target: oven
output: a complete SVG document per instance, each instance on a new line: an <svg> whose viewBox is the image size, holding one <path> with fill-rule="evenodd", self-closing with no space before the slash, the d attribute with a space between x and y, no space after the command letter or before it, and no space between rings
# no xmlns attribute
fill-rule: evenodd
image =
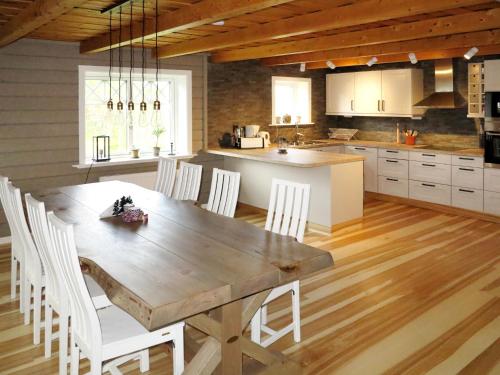
<svg viewBox="0 0 500 375"><path fill-rule="evenodd" d="M485 126L484 145L485 155L484 157L485 163L489 164L494 167L495 166L500 167L500 117L495 119L490 117L485 119Z"/></svg>

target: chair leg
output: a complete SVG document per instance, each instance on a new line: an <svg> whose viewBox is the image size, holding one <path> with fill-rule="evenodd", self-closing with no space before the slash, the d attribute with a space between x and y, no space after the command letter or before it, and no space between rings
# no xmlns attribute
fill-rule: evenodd
<svg viewBox="0 0 500 375"><path fill-rule="evenodd" d="M79 373L79 363L80 351L75 342L74 341L73 334L71 337L71 358L70 371L70 375L78 375ZM93 364L91 360L91 373L94 374L93 369Z"/></svg>
<svg viewBox="0 0 500 375"><path fill-rule="evenodd" d="M90 374L93 375L102 375L102 361L100 360L91 359L90 370L91 368Z"/></svg>
<svg viewBox="0 0 500 375"><path fill-rule="evenodd" d="M46 299L45 308L45 321L44 325L45 333L45 341L44 346L45 354L45 358L50 358L51 356L52 331L53 315L52 307L51 306Z"/></svg>
<svg viewBox="0 0 500 375"><path fill-rule="evenodd" d="M263 325L267 325L268 321L268 308L267 304L265 305L263 305L261 309L262 311L261 322Z"/></svg>
<svg viewBox="0 0 500 375"><path fill-rule="evenodd" d="M173 375L181 375L184 371L184 348L183 331L181 328L180 333L176 333L175 337L173 341L173 365L174 369L173 371Z"/></svg>
<svg viewBox="0 0 500 375"><path fill-rule="evenodd" d="M140 366L140 371L141 373L149 371L150 366L149 359L149 350L147 349L140 351L140 358L139 356Z"/></svg>
<svg viewBox="0 0 500 375"><path fill-rule="evenodd" d="M20 262L20 273L19 277L20 287L20 312L24 314L25 294L25 287L26 289L25 280L25 271L24 262Z"/></svg>
<svg viewBox="0 0 500 375"><path fill-rule="evenodd" d="M251 321L251 340L256 343L260 345L261 343L261 327L262 307L261 309L260 307L254 315Z"/></svg>
<svg viewBox="0 0 500 375"><path fill-rule="evenodd" d="M67 375L67 369L68 347L68 316L65 312L59 313L59 375ZM78 370L79 363L79 356L76 362L76 366ZM71 362L71 367L73 367L73 362ZM71 357L71 361L73 361L73 357ZM72 349L74 344L72 343Z"/></svg>
<svg viewBox="0 0 500 375"><path fill-rule="evenodd" d="M24 279L23 296L24 323L25 325L29 325L30 324L31 316L31 297L32 289L30 280Z"/></svg>
<svg viewBox="0 0 500 375"><path fill-rule="evenodd" d="M11 253L11 299L15 299L16 298L17 290L17 260L14 255L15 254Z"/></svg>
<svg viewBox="0 0 500 375"><path fill-rule="evenodd" d="M298 343L301 341L301 336L300 313L300 286L299 281L293 281L292 298L292 305L293 327L294 341Z"/></svg>
<svg viewBox="0 0 500 375"><path fill-rule="evenodd" d="M33 287L34 291L34 299L33 303L34 307L33 316L33 331L34 337L33 335L34 344L36 345L40 344L41 317L42 292L42 288L39 284Z"/></svg>

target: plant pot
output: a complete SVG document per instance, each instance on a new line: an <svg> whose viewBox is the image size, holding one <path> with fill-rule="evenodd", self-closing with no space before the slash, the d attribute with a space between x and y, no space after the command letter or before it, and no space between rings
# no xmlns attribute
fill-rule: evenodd
<svg viewBox="0 0 500 375"><path fill-rule="evenodd" d="M153 153L155 157L156 155L156 157L160 155L160 147L153 147Z"/></svg>
<svg viewBox="0 0 500 375"><path fill-rule="evenodd" d="M139 149L133 149L132 148L131 153L132 158L139 158Z"/></svg>

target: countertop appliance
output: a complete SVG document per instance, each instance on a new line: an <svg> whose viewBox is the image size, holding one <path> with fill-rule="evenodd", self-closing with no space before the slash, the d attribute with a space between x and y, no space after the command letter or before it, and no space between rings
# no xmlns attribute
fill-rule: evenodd
<svg viewBox="0 0 500 375"><path fill-rule="evenodd" d="M495 167L497 166L500 167L500 117L495 118L486 118L484 127L485 131L484 140L484 145L485 153L484 158L486 166Z"/></svg>
<svg viewBox="0 0 500 375"><path fill-rule="evenodd" d="M260 129L260 126L258 125L246 125L245 128L245 132L244 136L247 138L250 138L257 137Z"/></svg>
<svg viewBox="0 0 500 375"><path fill-rule="evenodd" d="M496 119L500 121L500 91L496 92L486 92L485 95L485 118L492 120Z"/></svg>
<svg viewBox="0 0 500 375"><path fill-rule="evenodd" d="M265 131L261 131L257 133L259 137L264 139L264 147L269 147L271 143L270 138L270 133Z"/></svg>
<svg viewBox="0 0 500 375"><path fill-rule="evenodd" d="M236 147L240 149L265 148L264 147L264 139L260 137L242 137L237 139L236 143Z"/></svg>

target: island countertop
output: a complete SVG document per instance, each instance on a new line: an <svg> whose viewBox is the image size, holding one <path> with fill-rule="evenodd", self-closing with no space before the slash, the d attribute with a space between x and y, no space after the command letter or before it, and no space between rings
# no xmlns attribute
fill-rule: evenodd
<svg viewBox="0 0 500 375"><path fill-rule="evenodd" d="M224 156L277 164L305 168L309 168L363 161L365 158L359 155L343 154L317 151L306 149L299 149L289 148L287 154L279 154L275 147L260 149L207 149L206 153Z"/></svg>

